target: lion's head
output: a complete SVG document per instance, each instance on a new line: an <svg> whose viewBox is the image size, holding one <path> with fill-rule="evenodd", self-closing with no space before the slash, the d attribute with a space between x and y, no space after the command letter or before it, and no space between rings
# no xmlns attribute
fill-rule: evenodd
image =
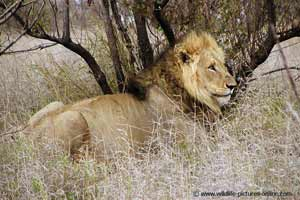
<svg viewBox="0 0 300 200"><path fill-rule="evenodd" d="M144 95L146 90L143 90L153 84L160 86L163 89L170 95L182 95L183 91L176 88L183 88L189 96L207 106L216 113L221 113L221 107L228 103L234 88L237 84L233 76L228 71L224 63L224 53L221 47L219 47L213 37L206 33L197 34L196 32L191 32L175 45L175 47L170 49L151 67L143 71L132 80L130 85L134 85L134 93L140 95Z"/></svg>
<svg viewBox="0 0 300 200"><path fill-rule="evenodd" d="M209 35L205 33L198 34L193 32L188 35L179 43L174 48L174 52L177 58L177 66L180 67L182 75L182 82L184 87L193 98L205 104L211 109L216 112L220 113L220 107L228 103L232 94L233 90L237 83L232 75L228 71L225 65L224 52L217 44L215 40Z"/></svg>

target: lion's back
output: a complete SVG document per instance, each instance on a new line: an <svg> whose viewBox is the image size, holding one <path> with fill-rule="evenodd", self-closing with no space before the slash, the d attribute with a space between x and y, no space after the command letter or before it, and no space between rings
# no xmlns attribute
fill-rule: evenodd
<svg viewBox="0 0 300 200"><path fill-rule="evenodd" d="M105 152L115 152L116 150L127 151L128 146L128 142L131 138L137 144L142 144L151 135L153 122L155 120L153 115L149 108L147 101L141 101L129 94L115 94L113 95L109 95L99 96L77 102L71 105L66 105L55 109L49 110L49 113L44 113L42 118L31 127L31 131L34 138L54 138L59 139L65 144L65 148L75 152L74 149L78 149L87 142L96 152L102 155ZM86 141L87 137L89 141ZM109 151L112 146L113 148Z"/></svg>

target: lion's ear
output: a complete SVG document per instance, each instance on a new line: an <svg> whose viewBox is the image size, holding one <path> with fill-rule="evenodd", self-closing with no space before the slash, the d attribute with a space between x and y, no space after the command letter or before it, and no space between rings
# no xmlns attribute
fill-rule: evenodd
<svg viewBox="0 0 300 200"><path fill-rule="evenodd" d="M181 61L181 62L186 63L188 63L190 61L191 57L182 47L182 46L178 44L173 48L175 48L175 52L178 56Z"/></svg>
<svg viewBox="0 0 300 200"><path fill-rule="evenodd" d="M180 58L183 63L188 63L190 60L190 56L185 52L180 52Z"/></svg>

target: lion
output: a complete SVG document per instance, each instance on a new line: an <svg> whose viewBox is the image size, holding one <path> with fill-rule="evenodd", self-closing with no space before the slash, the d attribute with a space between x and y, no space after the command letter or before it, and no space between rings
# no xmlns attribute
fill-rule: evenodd
<svg viewBox="0 0 300 200"><path fill-rule="evenodd" d="M64 149L77 159L86 152L94 158L101 161L110 159L113 154L120 152L134 154L145 146L151 138L157 122L161 121L168 129L170 118L175 119L175 124L178 133L175 141L183 141L189 127L184 121L183 113L193 112L195 103L203 110L207 110L216 115L221 115L221 107L227 104L237 83L234 78L228 71L224 64L224 52L217 44L214 38L207 33L201 33L191 32L182 38L174 47L170 48L151 66L129 79L128 84L128 93L99 96L80 101L70 105L64 105L60 102L55 102L42 109L29 120L28 129L36 140L40 138L47 138L62 141Z"/></svg>

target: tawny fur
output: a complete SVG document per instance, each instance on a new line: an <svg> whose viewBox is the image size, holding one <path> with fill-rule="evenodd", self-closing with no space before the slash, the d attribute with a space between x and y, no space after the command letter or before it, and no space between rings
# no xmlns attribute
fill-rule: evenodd
<svg viewBox="0 0 300 200"><path fill-rule="evenodd" d="M201 105L217 115L221 113L220 106L229 100L231 93L231 87L236 85L234 78L229 74L224 64L224 53L211 36L205 33L198 34L193 32L182 39L175 47L170 49L152 66L144 70L136 76L129 80L128 86L131 93L100 96L84 100L74 104L64 106L56 104L42 110L30 120L28 129L35 138L46 138L57 139L63 142L65 149L70 152L73 156L79 154L82 149L88 149L97 160L107 160L116 152L134 153L145 145L152 136L155 122L175 119L175 125L178 130L177 140L182 141L189 128L184 121L180 111L189 112L193 110L193 102Z"/></svg>

